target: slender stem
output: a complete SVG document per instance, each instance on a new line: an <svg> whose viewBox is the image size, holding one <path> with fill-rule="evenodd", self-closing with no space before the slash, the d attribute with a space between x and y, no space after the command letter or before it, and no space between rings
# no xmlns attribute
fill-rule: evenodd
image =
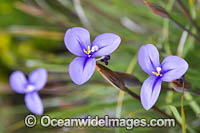
<svg viewBox="0 0 200 133"><path fill-rule="evenodd" d="M133 98L138 99L136 100L140 101L140 97L135 93L133 92L125 86L124 82L122 81L119 75L115 72L97 62L96 67L97 69L103 77L104 78L112 85L116 88L121 90L122 91L126 92ZM173 118L161 110L154 106L153 105L152 109L157 112L164 116L164 117L171 118ZM182 126L174 119L180 128Z"/></svg>
<svg viewBox="0 0 200 133"><path fill-rule="evenodd" d="M180 28L183 30L188 32L188 34L189 34L193 37L198 41L200 42L200 38L189 30L189 29L186 28L181 24L170 16L169 15L169 19L173 22Z"/></svg>
<svg viewBox="0 0 200 133"><path fill-rule="evenodd" d="M126 92L132 97L140 101L140 97L136 94L126 87L124 91ZM171 117L167 114L155 106L153 106L152 109L162 115L170 119L173 118ZM176 124L180 127L181 127L180 122L179 124L176 120Z"/></svg>
<svg viewBox="0 0 200 133"><path fill-rule="evenodd" d="M181 0L177 0L177 2L185 15L187 17L193 27L194 26L197 30L199 33L200 31L200 29L196 23L192 18L188 10L184 5Z"/></svg>
<svg viewBox="0 0 200 133"><path fill-rule="evenodd" d="M186 133L186 121L184 109L184 103L183 105L184 99L184 81L183 84L182 90L181 103L181 110L182 124L182 133Z"/></svg>

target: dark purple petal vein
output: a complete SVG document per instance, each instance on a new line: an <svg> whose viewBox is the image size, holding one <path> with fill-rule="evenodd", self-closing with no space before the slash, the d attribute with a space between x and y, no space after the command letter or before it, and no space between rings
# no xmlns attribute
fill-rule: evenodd
<svg viewBox="0 0 200 133"><path fill-rule="evenodd" d="M74 83L80 85L86 82L90 79L94 72L96 67L96 60L93 58L81 57L77 57L70 63L69 68L69 74L71 78Z"/></svg>
<svg viewBox="0 0 200 133"><path fill-rule="evenodd" d="M149 110L156 102L160 93L162 80L159 78L155 76L150 76L152 77L147 78L144 82L141 89L140 96L143 107L147 110Z"/></svg>
<svg viewBox="0 0 200 133"><path fill-rule="evenodd" d="M104 33L99 35L95 38L95 39L92 44L92 46L97 46L99 50L92 55L92 57L101 56L109 55L110 54L117 49L121 41L121 39L118 35L111 33Z"/></svg>
<svg viewBox="0 0 200 133"><path fill-rule="evenodd" d="M163 61L161 67L162 65L162 70L164 73L162 79L163 81L170 82L179 78L184 75L188 68L188 63L183 59L177 56L170 56L166 57Z"/></svg>
<svg viewBox="0 0 200 133"><path fill-rule="evenodd" d="M90 36L89 32L85 29L80 27L73 27L75 28L68 29L65 35L64 39L65 45L69 51L75 55L80 56L86 56L83 51L84 49L87 50L88 46L92 45L90 43Z"/></svg>
<svg viewBox="0 0 200 133"><path fill-rule="evenodd" d="M157 49L154 45L150 44L145 44L147 45L143 45L139 50L138 55L138 62L140 66L143 70L144 71L150 75L153 75L152 72L156 72L156 67L159 67L160 65L159 57L159 53Z"/></svg>

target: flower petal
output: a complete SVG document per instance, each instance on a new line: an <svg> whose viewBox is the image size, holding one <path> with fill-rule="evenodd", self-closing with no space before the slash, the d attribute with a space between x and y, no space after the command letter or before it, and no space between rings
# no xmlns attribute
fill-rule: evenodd
<svg viewBox="0 0 200 133"><path fill-rule="evenodd" d="M9 80L10 82L11 88L18 93L24 94L26 90L26 87L28 83L26 78L24 74L25 73L23 73L20 71L16 71L12 73Z"/></svg>
<svg viewBox="0 0 200 133"><path fill-rule="evenodd" d="M144 81L144 82L141 89L140 96L143 107L147 110L149 110L156 102L160 93L162 80L161 79L156 77L157 76L152 76L150 77Z"/></svg>
<svg viewBox="0 0 200 133"><path fill-rule="evenodd" d="M34 93L27 93L25 96L25 103L28 109L33 113L37 115L42 115L43 113L43 105L41 100L37 92L32 92Z"/></svg>
<svg viewBox="0 0 200 133"><path fill-rule="evenodd" d="M140 47L138 54L138 62L140 66L143 70L144 71L150 75L152 75L152 72L156 72L156 67L159 67L160 65L159 57L159 53L157 49L154 45L150 44L145 44L147 45L142 45L144 46Z"/></svg>
<svg viewBox="0 0 200 133"><path fill-rule="evenodd" d="M47 81L48 75L48 71L47 73L46 69L42 68L38 68L40 69L37 69L31 72L29 76L29 83L35 87L34 91L35 90L37 90L37 91L43 88L45 85Z"/></svg>
<svg viewBox="0 0 200 133"><path fill-rule="evenodd" d="M96 67L96 60L93 58L81 57L77 57L70 63L69 68L69 74L72 80L75 84L80 85L86 82L90 79L94 72Z"/></svg>
<svg viewBox="0 0 200 133"><path fill-rule="evenodd" d="M188 63L183 59L177 56L170 56L166 57L163 61L161 67L162 65L162 70L164 73L163 77L162 78L163 81L170 82L179 78L184 75L185 71L186 72L188 68Z"/></svg>
<svg viewBox="0 0 200 133"><path fill-rule="evenodd" d="M121 39L118 35L111 33L104 33L99 35L95 38L95 39L92 44L92 46L98 46L98 51L93 54L92 57L101 56L109 55L110 54L117 49L121 41Z"/></svg>
<svg viewBox="0 0 200 133"><path fill-rule="evenodd" d="M83 51L84 49L87 50L88 48L89 45L90 47L90 36L89 32L85 29L80 27L73 27L75 28L68 29L65 35L64 40L66 46L69 51L75 55L80 56L86 56L86 53L85 55Z"/></svg>

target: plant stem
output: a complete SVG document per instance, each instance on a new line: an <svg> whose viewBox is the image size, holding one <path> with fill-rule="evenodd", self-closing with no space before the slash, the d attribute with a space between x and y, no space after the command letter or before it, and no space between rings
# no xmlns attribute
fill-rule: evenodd
<svg viewBox="0 0 200 133"><path fill-rule="evenodd" d="M140 101L140 97L136 94L126 87L125 88L124 92L125 91L126 92L132 97ZM171 117L167 114L155 106L153 106L152 109L157 112L163 116L167 117L167 118L171 119L173 117ZM181 127L180 122L179 124L176 120L176 124L180 127Z"/></svg>
<svg viewBox="0 0 200 133"><path fill-rule="evenodd" d="M118 89L124 92L126 92L133 98L138 99L136 100L140 101L140 97L135 93L133 92L125 86L124 82L123 82L118 74L118 73L115 72L101 64L97 62L96 66L97 72L98 70L103 77L104 78L113 86ZM171 117L167 114L161 110L154 106L153 105L152 109L157 112L164 116L165 117L170 118L168 119L173 118ZM177 123L180 128L182 126L175 120L177 119L174 119L176 123Z"/></svg>
<svg viewBox="0 0 200 133"><path fill-rule="evenodd" d="M188 19L192 26L193 26L198 30L196 31L200 32L200 30L196 23L192 18L189 12L182 2L181 0L177 0L177 2L185 15Z"/></svg>
<svg viewBox="0 0 200 133"><path fill-rule="evenodd" d="M182 133L186 133L186 121L184 109L184 103L183 105L184 99L184 81L183 84L182 90L183 90L181 98L181 110L182 124Z"/></svg>
<svg viewBox="0 0 200 133"><path fill-rule="evenodd" d="M193 37L198 41L200 42L200 38L189 30L189 29L186 28L181 24L173 18L170 16L169 15L169 19L174 23L180 28L183 30L188 32L188 34L189 34Z"/></svg>

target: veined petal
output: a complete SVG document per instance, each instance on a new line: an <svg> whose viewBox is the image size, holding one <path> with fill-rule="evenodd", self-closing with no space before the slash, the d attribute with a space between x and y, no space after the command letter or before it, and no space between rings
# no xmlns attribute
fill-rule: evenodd
<svg viewBox="0 0 200 133"><path fill-rule="evenodd" d="M37 69L31 72L29 76L29 83L35 87L34 91L35 90L37 90L37 91L43 88L45 85L47 81L48 75L48 71L47 73L46 69L40 68L38 69Z"/></svg>
<svg viewBox="0 0 200 133"><path fill-rule="evenodd" d="M25 103L28 109L33 113L37 115L42 115L43 113L43 105L41 100L37 92L33 92L31 93L27 93L25 96Z"/></svg>
<svg viewBox="0 0 200 133"><path fill-rule="evenodd" d="M68 29L65 35L64 39L65 45L70 52L78 56L84 56L84 55L86 56L83 51L84 49L87 50L90 45L90 35L88 31L88 30L85 29L80 27L73 27L75 28Z"/></svg>
<svg viewBox="0 0 200 133"><path fill-rule="evenodd" d="M16 71L12 73L9 80L10 82L11 88L18 93L24 94L26 90L26 87L28 83L26 78L24 74L25 73L23 73L20 71Z"/></svg>
<svg viewBox="0 0 200 133"><path fill-rule="evenodd" d="M188 68L188 63L183 59L177 56L170 56L166 57L163 61L161 67L162 65L162 70L164 74L162 78L163 81L170 82L179 78L184 75L185 71L186 72Z"/></svg>
<svg viewBox="0 0 200 133"><path fill-rule="evenodd" d="M161 79L156 77L157 76L152 76L150 77L144 81L144 82L141 89L140 96L143 107L147 110L149 110L156 102L160 93L162 80Z"/></svg>
<svg viewBox="0 0 200 133"><path fill-rule="evenodd" d="M96 60L93 58L81 57L77 57L70 63L69 68L69 74L72 80L75 84L80 85L86 82L90 79L94 72L96 67Z"/></svg>
<svg viewBox="0 0 200 133"><path fill-rule="evenodd" d="M157 67L161 66L160 65L159 57L159 53L157 49L154 45L150 44L145 44L147 45L142 45L144 46L140 47L138 54L138 62L140 66L143 70L144 71L150 75L152 75L152 72L155 72Z"/></svg>
<svg viewBox="0 0 200 133"><path fill-rule="evenodd" d="M111 53L117 49L121 41L121 39L118 35L111 33L104 33L99 35L95 38L95 39L92 44L92 46L96 46L98 47L98 51L93 54L93 57L99 56L103 56L111 54Z"/></svg>

